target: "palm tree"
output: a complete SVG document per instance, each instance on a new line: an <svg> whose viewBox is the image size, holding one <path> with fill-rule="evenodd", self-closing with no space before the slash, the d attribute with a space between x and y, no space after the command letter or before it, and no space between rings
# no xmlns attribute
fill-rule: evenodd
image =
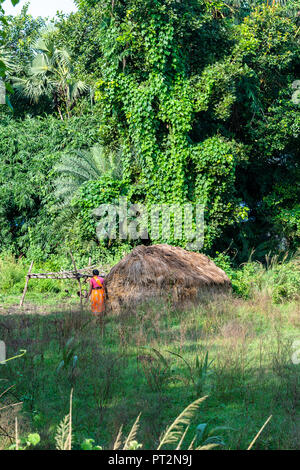
<svg viewBox="0 0 300 470"><path fill-rule="evenodd" d="M19 78L14 80L14 86L19 93L24 95L32 101L37 102L43 96L51 96L54 102L56 108L62 120L65 112L70 118L72 109L80 96L90 91L90 87L84 82L75 78L71 57L67 49L58 47L54 35L55 29L48 27L38 40L34 47L34 52L35 56L30 68L28 76L24 79Z"/></svg>

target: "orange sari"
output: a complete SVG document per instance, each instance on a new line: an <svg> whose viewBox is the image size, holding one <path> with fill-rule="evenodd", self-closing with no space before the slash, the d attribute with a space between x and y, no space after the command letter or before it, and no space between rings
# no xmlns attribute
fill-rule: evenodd
<svg viewBox="0 0 300 470"><path fill-rule="evenodd" d="M105 312L105 291L104 286L101 282L97 277L93 278L99 287L99 288L95 289L95 288L92 289L91 298L91 308L93 315L98 315Z"/></svg>

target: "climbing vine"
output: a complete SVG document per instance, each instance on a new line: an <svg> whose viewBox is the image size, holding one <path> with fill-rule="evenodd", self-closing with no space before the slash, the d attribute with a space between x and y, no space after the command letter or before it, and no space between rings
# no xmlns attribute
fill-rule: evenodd
<svg viewBox="0 0 300 470"><path fill-rule="evenodd" d="M214 27L221 38L221 26L215 18L212 10L207 8L206 2L191 2L190 6L172 1L163 2L152 0L145 2L143 8L140 1L135 0L126 3L127 10L121 6L108 11L102 31L103 37L102 60L99 70L104 70L97 84L96 98L102 113L102 123L100 129L104 141L111 132L107 123L117 124L119 141L127 142L128 152L124 157L127 162L126 176L131 184L138 184L143 187L145 202L148 206L159 203L178 204L206 202L206 223L216 226L223 217L221 225L225 224L224 214L226 213L226 222L234 222L238 213L238 205L234 192L235 167L238 151L235 142L221 135L217 138L205 140L200 144L191 137L199 106L199 92L195 93L198 83L195 75L191 69L191 62L185 50L192 32L199 35L198 46L200 46L201 30L208 25ZM139 155L140 168L138 175L131 173L131 147ZM207 230L206 244L209 248L220 231L216 230ZM226 195L227 203L221 198L226 192L231 191ZM201 52L197 51L199 62Z"/></svg>

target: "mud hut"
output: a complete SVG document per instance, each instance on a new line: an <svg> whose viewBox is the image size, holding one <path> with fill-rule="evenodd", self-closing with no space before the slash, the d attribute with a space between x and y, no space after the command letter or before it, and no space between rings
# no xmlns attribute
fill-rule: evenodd
<svg viewBox="0 0 300 470"><path fill-rule="evenodd" d="M181 248L163 244L150 246L138 246L114 266L106 278L106 282L108 294L108 308L118 313L122 307L132 307L138 303L159 297L169 297L176 303L187 301L196 302L203 293L213 294L217 292L227 292L231 286L230 280L223 271L214 264L209 258L202 254L187 251Z"/></svg>

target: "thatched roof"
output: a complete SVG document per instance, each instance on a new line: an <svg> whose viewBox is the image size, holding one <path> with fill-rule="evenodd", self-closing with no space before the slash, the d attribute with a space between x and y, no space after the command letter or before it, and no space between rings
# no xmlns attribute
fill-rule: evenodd
<svg viewBox="0 0 300 470"><path fill-rule="evenodd" d="M196 299L200 291L226 291L232 286L227 275L208 258L202 254L187 251L182 248L164 245L138 246L116 265L112 269L106 278L106 283L109 296L108 305L117 310L123 305L131 305L137 302L158 296L171 295L174 301L179 301L185 299Z"/></svg>

